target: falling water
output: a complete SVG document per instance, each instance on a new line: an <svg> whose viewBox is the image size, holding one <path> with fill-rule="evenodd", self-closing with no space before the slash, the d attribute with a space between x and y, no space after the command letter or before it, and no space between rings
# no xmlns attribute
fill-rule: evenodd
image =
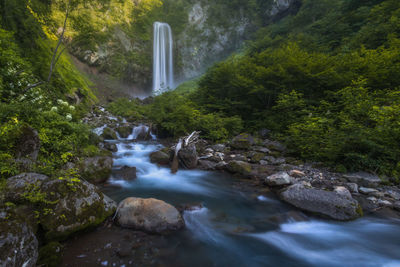
<svg viewBox="0 0 400 267"><path fill-rule="evenodd" d="M171 27L167 23L155 22L154 25L154 34L153 57L153 94L159 94L164 92L170 88L173 88L174 84L173 73L173 41Z"/></svg>

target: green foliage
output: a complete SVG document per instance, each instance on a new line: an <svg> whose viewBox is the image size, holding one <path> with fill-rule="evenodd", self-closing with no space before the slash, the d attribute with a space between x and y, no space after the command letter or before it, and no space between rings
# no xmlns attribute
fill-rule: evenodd
<svg viewBox="0 0 400 267"><path fill-rule="evenodd" d="M142 120L144 117L144 112L142 107L140 103L137 99L130 100L126 98L120 98L111 103L108 107L108 110L114 114L123 117L127 119L127 120L134 121Z"/></svg>

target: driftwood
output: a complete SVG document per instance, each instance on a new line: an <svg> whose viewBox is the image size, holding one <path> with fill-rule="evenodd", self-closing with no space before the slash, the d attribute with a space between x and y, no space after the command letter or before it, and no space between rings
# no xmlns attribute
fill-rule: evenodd
<svg viewBox="0 0 400 267"><path fill-rule="evenodd" d="M189 135L185 137L179 139L178 143L173 147L175 152L174 151L174 155L171 168L171 173L175 174L176 173L177 173L179 166L179 158L178 160L179 151L182 149L198 142L200 134L200 132L196 131L194 131Z"/></svg>

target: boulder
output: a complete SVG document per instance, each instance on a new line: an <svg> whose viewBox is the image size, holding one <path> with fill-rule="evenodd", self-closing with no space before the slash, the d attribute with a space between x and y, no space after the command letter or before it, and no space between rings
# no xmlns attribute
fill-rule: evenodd
<svg viewBox="0 0 400 267"><path fill-rule="evenodd" d="M135 140L139 141L143 141L150 140L151 138L151 130L148 126L142 125L143 126L138 126L133 129L133 136Z"/></svg>
<svg viewBox="0 0 400 267"><path fill-rule="evenodd" d="M55 179L57 180L50 180L42 185L41 191L46 194L49 201L56 204L48 204L51 211L47 214L42 214L40 220L45 233L45 240L62 240L74 233L92 227L97 226L114 213L116 209L116 203L104 194L95 186L85 181L73 182L66 180Z"/></svg>
<svg viewBox="0 0 400 267"><path fill-rule="evenodd" d="M108 127L104 129L102 134L101 135L104 139L109 140L116 140L118 139L117 135L115 131Z"/></svg>
<svg viewBox="0 0 400 267"><path fill-rule="evenodd" d="M150 155L150 160L153 164L154 163L161 165L168 165L170 161L170 156L166 153L162 151L155 151L157 152L152 152Z"/></svg>
<svg viewBox="0 0 400 267"><path fill-rule="evenodd" d="M43 184L45 182L49 179L47 176L41 174L33 173L24 173L17 175L7 179L6 184L5 196L7 200L11 202L18 203L23 201L23 196L26 192L27 186L32 187L40 188Z"/></svg>
<svg viewBox="0 0 400 267"><path fill-rule="evenodd" d="M248 162L234 160L232 161L230 161L227 165L227 170L232 173L236 174L245 175L245 176L250 174L252 171L252 169L251 164L247 163Z"/></svg>
<svg viewBox="0 0 400 267"><path fill-rule="evenodd" d="M8 219L9 214L5 210L0 210L0 266L14 266L35 267L38 257L38 241L32 230L28 224L22 220L12 219Z"/></svg>
<svg viewBox="0 0 400 267"><path fill-rule="evenodd" d="M118 127L116 130L120 136L120 137L124 138L128 138L129 136L132 132L133 128L130 126L120 126L122 127Z"/></svg>
<svg viewBox="0 0 400 267"><path fill-rule="evenodd" d="M398 210L399 212L400 210L400 201L398 201L393 204L394 209Z"/></svg>
<svg viewBox="0 0 400 267"><path fill-rule="evenodd" d="M336 192L336 193L345 197L352 198L352 196L350 192L346 187L341 186L337 186L334 188L334 192Z"/></svg>
<svg viewBox="0 0 400 267"><path fill-rule="evenodd" d="M80 164L80 166L81 176L85 179L90 182L97 183L101 183L106 181L109 177L111 173L113 164L113 159L110 157L103 157L99 156L97 157L87 158L83 160Z"/></svg>
<svg viewBox="0 0 400 267"><path fill-rule="evenodd" d="M104 148L105 149L112 152L117 152L118 150L118 149L116 145L117 144L109 143L110 142L105 142L103 146Z"/></svg>
<svg viewBox="0 0 400 267"><path fill-rule="evenodd" d="M378 186L382 182L380 178L377 176L369 173L363 172L358 172L356 173L351 173L343 175L343 177L349 181L349 182L356 183L361 186L366 187L372 187L374 188Z"/></svg>
<svg viewBox="0 0 400 267"><path fill-rule="evenodd" d="M351 193L359 193L358 188L359 188L357 184L355 183L346 183L346 186Z"/></svg>
<svg viewBox="0 0 400 267"><path fill-rule="evenodd" d="M132 167L124 166L120 169L116 170L113 171L114 176L119 177L117 178L121 178L124 180L128 180L126 181L132 180L137 178L137 171L136 167Z"/></svg>
<svg viewBox="0 0 400 267"><path fill-rule="evenodd" d="M277 141L274 141L266 139L265 141L264 139L263 145L269 149L275 151L282 152L286 151L286 146Z"/></svg>
<svg viewBox="0 0 400 267"><path fill-rule="evenodd" d="M184 227L184 222L182 216L176 208L169 204L163 201L151 198L149 199L135 198L131 197L124 200L118 205L117 220L119 224L123 227L131 228L152 233L169 233L167 232L178 230Z"/></svg>
<svg viewBox="0 0 400 267"><path fill-rule="evenodd" d="M21 130L20 136L18 140L17 141L17 145L15 151L15 155L17 159L27 158L33 161L36 161L37 159L40 147L40 141L39 136L37 131L29 126L23 126Z"/></svg>
<svg viewBox="0 0 400 267"><path fill-rule="evenodd" d="M267 177L265 180L266 184L270 186L281 186L288 185L292 184L292 179L288 174L287 172L281 172L277 173Z"/></svg>
<svg viewBox="0 0 400 267"><path fill-rule="evenodd" d="M215 170L217 165L218 164L212 161L206 160L199 160L198 165L199 165L198 168L202 170Z"/></svg>
<svg viewBox="0 0 400 267"><path fill-rule="evenodd" d="M231 141L230 146L235 149L241 149L245 150L248 149L255 144L255 139L250 134L244 133L237 136Z"/></svg>
<svg viewBox="0 0 400 267"><path fill-rule="evenodd" d="M280 193L280 197L286 202L296 207L309 212L336 220L345 221L356 219L362 216L362 210L358 202L351 197L331 191L327 191L314 188L310 188L301 184L295 184Z"/></svg>
<svg viewBox="0 0 400 267"><path fill-rule="evenodd" d="M188 169L194 169L197 167L198 163L198 157L195 144L192 144L179 150L178 155L179 162L182 167Z"/></svg>
<svg viewBox="0 0 400 267"><path fill-rule="evenodd" d="M378 192L379 192L379 191L373 188L360 187L359 190L360 193L368 195L368 194L372 194Z"/></svg>

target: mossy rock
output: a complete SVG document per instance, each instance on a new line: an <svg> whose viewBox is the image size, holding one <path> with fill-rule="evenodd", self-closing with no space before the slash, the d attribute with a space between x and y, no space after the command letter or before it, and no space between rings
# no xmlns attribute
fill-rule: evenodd
<svg viewBox="0 0 400 267"><path fill-rule="evenodd" d="M235 149L247 150L248 149L252 146L255 145L255 139L251 135L246 133L243 133L239 135L232 139L230 146Z"/></svg>
<svg viewBox="0 0 400 267"><path fill-rule="evenodd" d="M117 140L118 138L116 132L112 129L108 127L104 129L102 135L100 136L107 140Z"/></svg>
<svg viewBox="0 0 400 267"><path fill-rule="evenodd" d="M236 174L244 175L248 175L251 173L252 169L251 164L248 163L243 161L231 161L227 164L227 168L229 172Z"/></svg>
<svg viewBox="0 0 400 267"><path fill-rule="evenodd" d="M255 163L259 163L262 159L263 160L266 155L267 154L261 153L255 153L251 158L251 162Z"/></svg>
<svg viewBox="0 0 400 267"><path fill-rule="evenodd" d="M116 129L120 136L120 137L124 138L128 138L129 136L132 132L133 128L130 126L123 126L121 127L120 127Z"/></svg>
<svg viewBox="0 0 400 267"><path fill-rule="evenodd" d="M47 241L58 240L62 240L79 231L89 228L97 226L114 213L116 209L116 203L106 196L95 186L85 181L74 182L72 183L66 180L55 179L43 185L42 190L49 196L49 200L57 203L49 207L52 211L47 214L42 214L40 220L45 233L45 238Z"/></svg>
<svg viewBox="0 0 400 267"><path fill-rule="evenodd" d="M62 256L63 246L58 242L51 242L46 245L40 248L39 251L39 256L38 263L36 263L40 266L51 267L56 267L60 265L62 260Z"/></svg>
<svg viewBox="0 0 400 267"><path fill-rule="evenodd" d="M91 158L87 158L81 161L80 165L79 163L80 169L80 173L83 178L90 182L95 183L100 183L104 182L110 177L112 169L113 163L113 159L110 157L93 157Z"/></svg>
<svg viewBox="0 0 400 267"><path fill-rule="evenodd" d="M161 165L168 165L170 161L170 156L166 153L162 151L155 151L157 152L152 152L150 155L150 160L153 164L154 163Z"/></svg>

